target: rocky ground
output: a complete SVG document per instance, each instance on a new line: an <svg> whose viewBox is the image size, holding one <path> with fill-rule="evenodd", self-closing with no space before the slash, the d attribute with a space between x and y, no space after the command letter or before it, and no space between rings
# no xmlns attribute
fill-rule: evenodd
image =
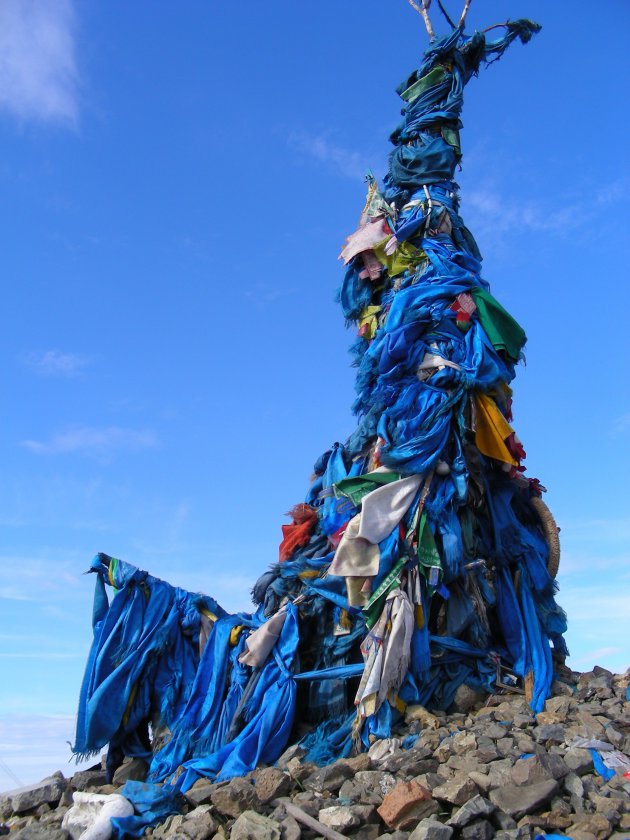
<svg viewBox="0 0 630 840"><path fill-rule="evenodd" d="M592 672L568 677L566 683L554 683L554 695L540 714L532 715L522 694L495 694L481 706L470 706L476 698L459 695L457 713L431 715L419 706L407 709L406 726L400 737L420 733L413 747L403 750L398 739L376 742L368 752L321 768L303 762L299 746L290 747L274 767L261 768L248 776L217 784L200 779L188 793L183 812L146 831L145 836L175 840L254 840L288 840L351 837L363 840L379 837L400 840L528 840L542 834L562 835L577 840L630 840L630 779L620 767L608 782L597 772L590 750L575 745L576 739L597 739L630 756L630 702L627 698L630 673L616 675L597 667ZM79 772L67 779L59 773L27 789L0 797L0 831L14 840L66 840L70 835L60 826L77 790L116 794L126 779L142 775L137 762L128 762L118 772L111 786L100 768Z"/></svg>

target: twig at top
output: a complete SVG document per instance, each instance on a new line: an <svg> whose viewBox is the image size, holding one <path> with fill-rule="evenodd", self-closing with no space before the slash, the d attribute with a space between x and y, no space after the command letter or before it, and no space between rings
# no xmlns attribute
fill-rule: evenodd
<svg viewBox="0 0 630 840"><path fill-rule="evenodd" d="M443 15L446 19L449 24L453 30L455 27L456 29L455 24L448 14L441 1L442 0L437 0L439 8Z"/></svg>
<svg viewBox="0 0 630 840"><path fill-rule="evenodd" d="M465 3L464 8L461 15L458 26L462 27L465 21L469 8L471 4L471 0L465 0Z"/></svg>
<svg viewBox="0 0 630 840"><path fill-rule="evenodd" d="M435 35L428 13L428 10L430 6L431 0L421 0L421 6L413 0L408 0L411 6L422 16L430 39L434 39Z"/></svg>

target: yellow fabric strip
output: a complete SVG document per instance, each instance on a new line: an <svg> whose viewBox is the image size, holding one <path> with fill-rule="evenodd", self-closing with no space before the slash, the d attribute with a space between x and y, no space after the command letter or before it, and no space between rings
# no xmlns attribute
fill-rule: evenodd
<svg viewBox="0 0 630 840"><path fill-rule="evenodd" d="M514 431L501 413L494 400L486 394L480 392L473 395L476 409L476 425L475 440L477 447L481 453L487 456L517 467L519 462L515 460L506 446L505 441Z"/></svg>

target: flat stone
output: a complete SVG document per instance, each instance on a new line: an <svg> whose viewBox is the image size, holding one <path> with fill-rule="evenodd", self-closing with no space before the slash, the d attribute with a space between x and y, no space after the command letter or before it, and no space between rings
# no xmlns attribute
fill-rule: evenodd
<svg viewBox="0 0 630 840"><path fill-rule="evenodd" d="M53 828L48 826L44 827L34 823L16 831L11 831L10 836L11 840L67 840L68 836L65 830Z"/></svg>
<svg viewBox="0 0 630 840"><path fill-rule="evenodd" d="M496 807L517 819L538 809L552 798L558 789L558 783L554 780L548 780L525 786L508 785L490 791L490 799Z"/></svg>
<svg viewBox="0 0 630 840"><path fill-rule="evenodd" d="M218 785L212 783L205 779L198 779L185 795L186 800L194 807L210 804L212 800L212 794L218 789Z"/></svg>
<svg viewBox="0 0 630 840"><path fill-rule="evenodd" d="M264 804L276 798L287 795L292 788L293 782L290 776L283 772L275 768L263 768L255 773L255 791L260 801Z"/></svg>
<svg viewBox="0 0 630 840"><path fill-rule="evenodd" d="M458 755L462 755L477 748L477 740L474 734L470 732L463 731L453 736L452 741L452 750Z"/></svg>
<svg viewBox="0 0 630 840"><path fill-rule="evenodd" d="M557 724L561 723L565 720L565 716L554 712L548 711L542 711L536 715L536 721L537 725L553 724Z"/></svg>
<svg viewBox="0 0 630 840"><path fill-rule="evenodd" d="M491 823L483 819L476 819L461 830L461 837L465 840L491 840L495 833L495 831Z"/></svg>
<svg viewBox="0 0 630 840"><path fill-rule="evenodd" d="M176 832L178 832L184 821L184 816L180 814L172 814L167 817L164 822L160 823L153 831L153 836L157 838L162 838L171 837Z"/></svg>
<svg viewBox="0 0 630 840"><path fill-rule="evenodd" d="M285 769L288 762L293 759L297 759L299 760L306 755L306 750L298 744L294 744L286 749L278 759L276 763L277 767L281 769Z"/></svg>
<svg viewBox="0 0 630 840"><path fill-rule="evenodd" d="M112 781L114 785L122 786L129 780L145 782L148 772L148 763L140 758L131 758L124 761L122 765L118 768L114 774Z"/></svg>
<svg viewBox="0 0 630 840"><path fill-rule="evenodd" d="M318 792L328 791L334 793L338 791L345 780L350 778L355 775L351 768L346 764L342 762L338 762L323 767L306 777L303 783L307 789L312 789Z"/></svg>
<svg viewBox="0 0 630 840"><path fill-rule="evenodd" d="M569 769L561 757L552 753L543 753L526 758L517 760L510 772L511 781L517 785L525 785L552 779L560 779L568 774Z"/></svg>
<svg viewBox="0 0 630 840"><path fill-rule="evenodd" d="M230 836L231 840L281 840L281 829L279 823L252 810L245 810L236 820L231 829Z"/></svg>
<svg viewBox="0 0 630 840"><path fill-rule="evenodd" d="M107 774L105 770L100 769L94 770L86 770L75 773L70 780L71 785L74 790L85 791L92 787L96 787L101 786L107 783Z"/></svg>
<svg viewBox="0 0 630 840"><path fill-rule="evenodd" d="M246 811L259 809L261 804L252 784L240 778L231 780L227 785L219 786L211 793L211 802L219 812L230 817L236 818Z"/></svg>
<svg viewBox="0 0 630 840"><path fill-rule="evenodd" d="M218 824L213 818L210 813L204 813L194 816L194 811L186 816L185 820L180 829L180 832L193 840L208 840L216 834L218 828Z"/></svg>
<svg viewBox="0 0 630 840"><path fill-rule="evenodd" d="M445 801L453 805L462 805L479 792L474 782L466 776L458 776L453 779L440 786L433 789L432 792L433 797L441 801Z"/></svg>
<svg viewBox="0 0 630 840"><path fill-rule="evenodd" d="M300 826L292 816L288 815L280 822L281 834L282 840L300 840L302 834Z"/></svg>
<svg viewBox="0 0 630 840"><path fill-rule="evenodd" d="M58 803L65 790L67 783L62 774L58 773L44 779L36 784L24 787L10 794L10 800L13 812L18 814L31 810L44 803L55 805Z"/></svg>
<svg viewBox="0 0 630 840"><path fill-rule="evenodd" d="M495 810L491 816L492 821L496 828L505 831L516 829L517 825L516 821L509 815L499 810Z"/></svg>
<svg viewBox="0 0 630 840"><path fill-rule="evenodd" d="M349 830L360 825L361 821L358 815L354 813L352 808L345 806L332 806L324 808L319 811L318 820L324 825L337 831L342 832Z"/></svg>
<svg viewBox="0 0 630 840"><path fill-rule="evenodd" d="M353 773L370 770L372 762L368 753L364 752L352 757L345 758L339 763L342 763L349 767Z"/></svg>
<svg viewBox="0 0 630 840"><path fill-rule="evenodd" d="M351 835L354 840L377 840L377 838L382 836L381 831L382 826L378 823L364 825Z"/></svg>
<svg viewBox="0 0 630 840"><path fill-rule="evenodd" d="M354 780L348 779L342 785L338 793L338 797L344 804L349 803L369 804L377 806L381 804L384 796L380 789L375 789L371 786L366 784L358 783Z"/></svg>
<svg viewBox="0 0 630 840"><path fill-rule="evenodd" d="M385 796L382 804L377 810L380 817L388 827L405 830L405 826L415 825L421 820L438 811L438 804L432 797L431 792L413 780L408 782L400 782L390 791Z"/></svg>
<svg viewBox="0 0 630 840"><path fill-rule="evenodd" d="M469 778L475 783L479 790L483 793L488 793L492 786L490 776L481 772L474 772L469 773Z"/></svg>
<svg viewBox="0 0 630 840"><path fill-rule="evenodd" d="M563 784L564 790L572 796L580 798L584 797L584 785L580 777L571 771L565 778Z"/></svg>
<svg viewBox="0 0 630 840"><path fill-rule="evenodd" d="M564 718L568 716L570 711L578 705L569 696L563 695L565 696L555 696L548 699L545 704L545 710L549 712L554 713Z"/></svg>
<svg viewBox="0 0 630 840"><path fill-rule="evenodd" d="M501 760L493 762L488 766L488 773L491 788L496 788L511 783L510 779L510 775L512 764L508 759L501 759Z"/></svg>
<svg viewBox="0 0 630 840"><path fill-rule="evenodd" d="M373 771L360 771L355 774L354 779L355 783L363 784L369 787L375 788L380 791L383 797L391 791L396 786L397 782L395 776L390 773L381 771Z"/></svg>
<svg viewBox="0 0 630 840"><path fill-rule="evenodd" d="M564 743L565 739L565 727L561 724L545 724L543 725L534 727L532 733L536 741L540 743Z"/></svg>
<svg viewBox="0 0 630 840"><path fill-rule="evenodd" d="M463 805L459 810L455 812L447 822L447 824L456 828L460 828L477 818L490 816L495 810L495 805L480 795L476 795Z"/></svg>
<svg viewBox="0 0 630 840"><path fill-rule="evenodd" d="M453 828L434 819L422 819L409 836L409 840L450 840L454 830Z"/></svg>
<svg viewBox="0 0 630 840"><path fill-rule="evenodd" d="M575 773L580 776L590 772L593 768L593 762L592 757L588 749L574 748L569 748L564 755L564 761L568 768Z"/></svg>
<svg viewBox="0 0 630 840"><path fill-rule="evenodd" d="M586 815L568 827L567 832L568 836L573 837L577 836L582 833L587 833L592 835L598 840L606 840L612 832L612 828L609 821L601 814L594 814L590 815Z"/></svg>

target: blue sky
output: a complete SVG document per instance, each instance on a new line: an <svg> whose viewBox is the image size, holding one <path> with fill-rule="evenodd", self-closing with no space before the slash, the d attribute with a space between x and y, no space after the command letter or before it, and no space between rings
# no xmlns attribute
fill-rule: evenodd
<svg viewBox="0 0 630 840"><path fill-rule="evenodd" d="M365 169L384 173L389 133L399 118L395 86L418 63L427 38L420 19L404 0L322 0L318 4L147 0L4 0L0 6L0 139L1 265L3 278L0 527L0 791L67 765L80 681L90 639L92 579L81 575L98 549L120 557L178 585L212 594L228 609L247 608L249 586L276 557L284 511L303 498L314 458L352 431L353 373L346 350L352 338L333 299L342 274L336 255L363 207ZM627 89L630 8L625 0L601 0L588 16L569 0L476 0L469 14L469 30L521 15L537 19L544 29L527 48L518 44L467 87L463 141L462 212L485 254L484 273L495 294L525 327L530 341L515 384L515 426L527 449L528 472L549 488L547 499L561 527L560 602L569 613L570 664L579 671L600 664L619 671L630 665L630 518L628 487L630 412L627 282L629 201Z"/></svg>

